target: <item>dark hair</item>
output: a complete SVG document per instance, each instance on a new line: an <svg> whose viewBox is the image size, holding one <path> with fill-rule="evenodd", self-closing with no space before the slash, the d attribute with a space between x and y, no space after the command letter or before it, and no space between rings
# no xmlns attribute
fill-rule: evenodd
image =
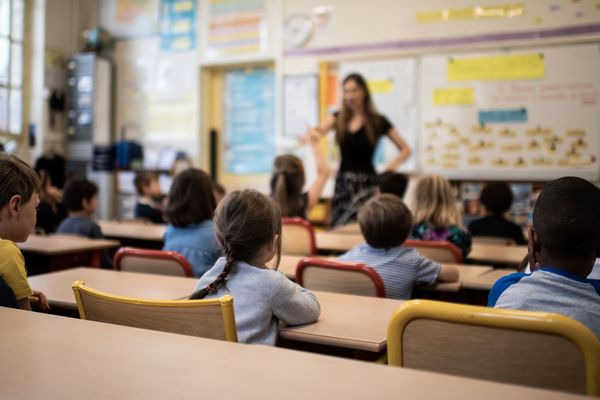
<svg viewBox="0 0 600 400"><path fill-rule="evenodd" d="M39 177L31 167L23 161L16 157L5 153L0 153L0 208L4 207L10 200L13 196L17 195L21 196L21 204L28 203L34 192L39 192L41 188Z"/></svg>
<svg viewBox="0 0 600 400"><path fill-rule="evenodd" d="M364 101L365 125L368 139L373 146L378 138L376 132L381 122L381 119L372 100L367 83L363 76L357 73L350 73L343 81L342 86L351 81L357 84L364 93L365 96ZM335 126L336 134L336 140L338 144L342 143L348 130L348 126L353 116L352 110L342 101L342 106L337 117Z"/></svg>
<svg viewBox="0 0 600 400"><path fill-rule="evenodd" d="M213 181L213 191L218 194L222 196L225 196L226 194L226 190L222 185L215 181Z"/></svg>
<svg viewBox="0 0 600 400"><path fill-rule="evenodd" d="M305 183L305 175L302 161L297 157L291 154L287 154L276 157L274 164L274 171L270 182L271 190L271 196L278 204L284 217L304 217L306 205L301 192Z"/></svg>
<svg viewBox="0 0 600 400"><path fill-rule="evenodd" d="M63 193L63 197L62 198L63 204L68 211L74 212L83 210L83 200L89 201L98 194L98 187L92 182L86 179L79 178L75 178L66 183Z"/></svg>
<svg viewBox="0 0 600 400"><path fill-rule="evenodd" d="M381 193L388 193L393 194L397 196L402 199L405 193L408 184L408 180L407 176L401 173L393 172L389 171L383 173L378 176L378 186Z"/></svg>
<svg viewBox="0 0 600 400"><path fill-rule="evenodd" d="M363 206L360 209L358 213L358 222L362 233L367 243L373 247L386 249L400 245L407 239L412 227L412 216L410 210L398 196L391 194L381 194L373 197Z"/></svg>
<svg viewBox="0 0 600 400"><path fill-rule="evenodd" d="M175 176L168 195L168 204L165 214L165 218L168 222L176 227L184 227L212 219L215 210L216 204L213 192L213 186L211 178L202 170L194 168L190 168L181 172Z"/></svg>
<svg viewBox="0 0 600 400"><path fill-rule="evenodd" d="M481 192L479 198L480 202L484 205L487 210L495 215L499 216L509 210L513 201L513 194L508 184L501 182L494 182L486 185Z"/></svg>
<svg viewBox="0 0 600 400"><path fill-rule="evenodd" d="M154 181L158 181L158 177L157 173L144 171L136 173L134 180L134 184L138 195L144 195L144 188L150 185Z"/></svg>
<svg viewBox="0 0 600 400"><path fill-rule="evenodd" d="M216 291L221 287L237 261L248 262L258 255L263 246L272 241L274 237L279 234L277 244L276 267L279 263L281 250L281 212L273 200L257 191L248 189L249 190L235 191L226 196L220 203L216 210L214 220L217 239L222 248L226 258L226 263L223 271L211 284L193 293L189 299L201 299Z"/></svg>
<svg viewBox="0 0 600 400"><path fill-rule="evenodd" d="M563 177L547 184L539 196L533 212L533 227L541 245L551 257L560 258L588 256L597 253L600 243L600 189L584 179L573 177Z"/></svg>

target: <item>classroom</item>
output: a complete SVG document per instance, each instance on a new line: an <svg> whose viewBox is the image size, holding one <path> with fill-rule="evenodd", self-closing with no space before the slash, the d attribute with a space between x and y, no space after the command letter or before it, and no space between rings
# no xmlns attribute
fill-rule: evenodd
<svg viewBox="0 0 600 400"><path fill-rule="evenodd" d="M570 399L600 397L600 0L109 0L0 0L0 398L225 398L468 399Z"/></svg>

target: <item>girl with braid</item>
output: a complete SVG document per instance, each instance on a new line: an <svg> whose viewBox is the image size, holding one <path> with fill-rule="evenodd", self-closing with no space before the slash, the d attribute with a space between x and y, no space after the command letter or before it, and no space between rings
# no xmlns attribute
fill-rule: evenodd
<svg viewBox="0 0 600 400"><path fill-rule="evenodd" d="M217 298L227 294L233 296L236 322L239 342L275 345L277 337L277 324L279 320L290 325L304 324L314 322L318 319L320 312L320 304L314 294L289 280L282 273L268 268L266 264L276 255L276 269L279 264L281 248L281 211L272 199L254 190L233 191L223 199L216 209L214 221L217 240L222 248L224 257L219 258L213 267L203 275L190 299Z"/></svg>

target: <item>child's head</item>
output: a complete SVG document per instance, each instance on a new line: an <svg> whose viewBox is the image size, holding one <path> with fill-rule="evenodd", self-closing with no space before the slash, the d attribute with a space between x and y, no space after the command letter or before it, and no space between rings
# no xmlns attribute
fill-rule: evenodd
<svg viewBox="0 0 600 400"><path fill-rule="evenodd" d="M415 191L413 209L413 216L416 223L424 222L435 227L446 227L456 225L460 225L460 215L455 203L455 197L451 185L446 179L439 175L434 174L420 178L416 184Z"/></svg>
<svg viewBox="0 0 600 400"><path fill-rule="evenodd" d="M386 249L400 245L407 239L412 227L412 218L410 210L399 197L392 194L381 194L375 196L368 201L365 205L361 207L358 213L358 222L362 233L367 243L373 247Z"/></svg>
<svg viewBox="0 0 600 400"><path fill-rule="evenodd" d="M0 152L0 238L11 240L15 242L24 242L33 231L36 223L36 209L39 202L38 193L40 190L40 182L38 177L34 170L24 162L16 157Z"/></svg>
<svg viewBox="0 0 600 400"><path fill-rule="evenodd" d="M508 184L501 182L493 182L495 183L490 183L484 187L480 194L479 200L488 212L497 216L501 216L510 209L513 199L513 194Z"/></svg>
<svg viewBox="0 0 600 400"><path fill-rule="evenodd" d="M388 193L393 194L397 196L402 199L403 198L408 184L408 180L407 176L401 173L393 172L389 171L383 173L378 176L378 185L380 193Z"/></svg>
<svg viewBox="0 0 600 400"><path fill-rule="evenodd" d="M69 213L76 213L83 212L85 215L90 216L94 213L97 207L98 187L92 182L86 179L76 178L68 181L63 192L63 204Z"/></svg>
<svg viewBox="0 0 600 400"><path fill-rule="evenodd" d="M271 196L280 206L283 216L301 216L304 207L301 194L305 183L305 176L302 162L298 157L289 154L279 156L275 159L273 175L271 179Z"/></svg>
<svg viewBox="0 0 600 400"><path fill-rule="evenodd" d="M192 295L193 299L202 298L218 289L222 284L237 261L241 261L258 266L263 265L276 255L276 265L278 265L281 251L281 213L278 207L272 199L254 190L233 191L223 199L216 210L214 219L216 236L226 258L226 264L223 271L216 280L207 287L200 290Z"/></svg>
<svg viewBox="0 0 600 400"><path fill-rule="evenodd" d="M157 173L151 172L138 172L135 177L134 182L138 196L143 196L152 197L161 196L160 187Z"/></svg>
<svg viewBox="0 0 600 400"><path fill-rule="evenodd" d="M530 243L530 250L538 254L535 260L543 266L550 266L566 268L583 276L587 276L592 268L600 246L600 189L584 179L573 177L563 177L547 184L539 196L533 212L533 237Z"/></svg>
<svg viewBox="0 0 600 400"><path fill-rule="evenodd" d="M216 205L215 198L213 194L213 186L211 178L203 171L195 168L190 168L176 175L171 186L168 196L168 205L165 213L165 217L168 222L174 226L179 227L185 227L191 225L198 224L204 221L212 219Z"/></svg>

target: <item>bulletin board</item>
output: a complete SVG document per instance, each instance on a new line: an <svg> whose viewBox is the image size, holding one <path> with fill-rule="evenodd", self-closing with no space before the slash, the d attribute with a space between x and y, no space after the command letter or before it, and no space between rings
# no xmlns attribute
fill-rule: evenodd
<svg viewBox="0 0 600 400"><path fill-rule="evenodd" d="M441 173L450 178L467 179L546 180L566 175L574 175L593 180L599 179L600 129L599 87L600 83L600 45L596 44L577 45L503 51L425 56L421 58L421 104L420 149L422 170L427 173Z"/></svg>
<svg viewBox="0 0 600 400"><path fill-rule="evenodd" d="M418 112L418 63L416 58L397 58L399 59L375 60L355 62L344 62L339 64L339 77L342 81L348 74L356 72L362 75L367 81L372 98L379 113L386 116L412 149L412 155L398 170L408 172L416 170L418 165L418 131L419 127ZM379 143L374 158L374 162L378 170L382 170L388 162L394 159L398 154L397 147L385 136Z"/></svg>

